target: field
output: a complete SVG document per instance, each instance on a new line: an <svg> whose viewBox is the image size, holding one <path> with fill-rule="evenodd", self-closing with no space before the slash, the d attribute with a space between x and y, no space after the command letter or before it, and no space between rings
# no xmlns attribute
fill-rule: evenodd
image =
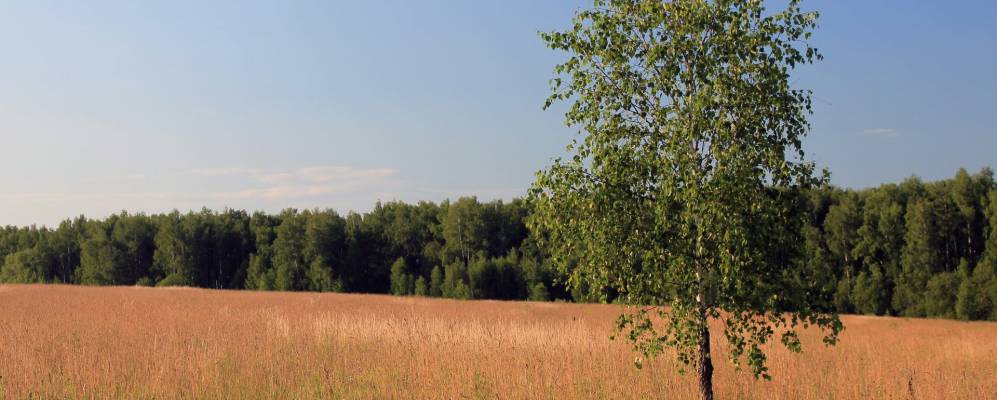
<svg viewBox="0 0 997 400"><path fill-rule="evenodd" d="M215 291L192 289L108 288L2 285L0 293L0 398L283 398L596 399L695 398L695 377L676 374L673 362L667 357L635 370L627 343L608 340L616 306L517 302L461 301L364 295ZM807 335L802 356L775 347L770 354L771 382L756 381L747 373L737 373L726 360L718 363L715 380L718 399L866 399L871 398L976 399L997 398L997 323L845 316L844 340L834 349L816 345L816 335Z"/></svg>

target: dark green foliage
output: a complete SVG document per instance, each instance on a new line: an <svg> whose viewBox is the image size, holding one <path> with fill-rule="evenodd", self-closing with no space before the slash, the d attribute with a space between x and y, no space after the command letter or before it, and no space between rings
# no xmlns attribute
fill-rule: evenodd
<svg viewBox="0 0 997 400"><path fill-rule="evenodd" d="M246 285L247 271L250 256L254 249L254 243L250 226L251 218L245 211L228 209L213 218L209 217L214 227L213 236L210 240L214 243L212 256L209 260L212 264L206 282L210 287L219 288L241 288Z"/></svg>
<svg viewBox="0 0 997 400"><path fill-rule="evenodd" d="M156 286L162 287L177 286L190 286L190 280L187 278L179 274L169 274L164 278L157 283L156 282Z"/></svg>
<svg viewBox="0 0 997 400"><path fill-rule="evenodd" d="M563 277L537 247L535 238L523 234L523 220L530 210L522 201L483 203L469 197L454 202L409 204L394 202L380 205L368 214L351 213L343 217L331 210L286 211L277 215L230 210L150 215L120 213L101 220L67 219L54 229L42 227L0 227L0 282L184 286L264 290L277 290L279 265L289 290L392 293L391 265L399 259L405 260L404 278L398 282L408 294L455 298L554 299L613 302L619 295L605 287L583 285L567 288ZM793 279L817 281L813 294L842 311L882 315L919 315L973 320L997 318L994 308L997 290L997 194L980 196L973 202L958 199L954 193L988 193L995 188L988 169L980 173L947 181L924 183L913 178L901 184L854 192L826 189L811 192L805 208L810 218L802 230L804 248L799 256L807 271ZM829 233L839 228L825 226L828 216L850 209L858 210L847 230L838 230L835 251L830 251ZM445 228L449 210L458 210L460 227ZM475 215L481 216L480 238L464 237L479 222L467 222ZM953 226L943 231L924 227L924 215L932 215L932 224ZM460 256L464 243L475 250L466 266ZM907 314L893 304L909 304L923 311ZM845 249L850 247L850 270L843 269ZM845 231L857 235L853 241L841 240ZM853 204L835 208L839 201L848 201ZM969 190L962 186L967 181L977 186ZM941 218L956 218L956 222L942 222ZM951 241L941 235L956 235Z"/></svg>
<svg viewBox="0 0 997 400"><path fill-rule="evenodd" d="M549 293L545 284L541 282L537 282L536 284L530 287L530 293L528 299L532 301L549 301L550 297Z"/></svg>
<svg viewBox="0 0 997 400"><path fill-rule="evenodd" d="M411 294L411 289L408 284L411 280L411 275L406 272L408 268L404 258L399 258L392 264L390 277L391 287L391 294L398 295L406 295Z"/></svg>
<svg viewBox="0 0 997 400"><path fill-rule="evenodd" d="M618 301L629 305L617 326L643 355L654 356L671 347L682 365L697 365L703 398L712 398L711 319L721 319L730 359L737 365L745 361L756 377L767 377L763 346L777 335L772 325L780 327L782 343L798 352L797 325L813 325L825 330L824 343L835 344L841 326L810 266L803 262L804 193L828 182L806 159L802 146L812 109L810 91L795 89L789 79L795 68L822 58L808 43L818 14L801 10L797 0L772 13L759 1L711 1L596 0L591 8L578 10L568 30L540 33L547 46L566 55L567 60L557 65L546 106L562 101L566 103L565 123L580 130L580 137L568 146L569 155L538 174L530 195L535 205L530 224L556 268L569 276L573 288L604 301ZM836 211L841 230L830 231L835 268L851 268L860 208Z"/></svg>
<svg viewBox="0 0 997 400"><path fill-rule="evenodd" d="M926 201L918 200L908 205L906 216L906 228L905 243L901 257L902 270L898 279L898 288L893 299L893 306L901 315L915 317L926 316L924 293L933 271L939 263L938 245L933 241L933 233L935 222L931 207Z"/></svg>
<svg viewBox="0 0 997 400"><path fill-rule="evenodd" d="M85 233L87 220L83 216L70 220L64 220L54 232L48 236L48 247L56 258L55 264L51 279L53 282L66 283L75 283L75 269L80 263L80 245Z"/></svg>
<svg viewBox="0 0 997 400"><path fill-rule="evenodd" d="M341 291L343 286L339 275L344 260L345 232L345 220L333 211L306 211L302 216L307 219L305 233L306 237L304 254L305 258L310 260L307 274L309 290L320 291Z"/></svg>
<svg viewBox="0 0 997 400"><path fill-rule="evenodd" d="M153 263L154 252L156 248L154 241L156 234L156 228L151 218L142 214L131 216L124 213L116 219L110 232L110 245L115 247L121 258L121 270L117 272L122 284L135 284L141 277L148 276Z"/></svg>
<svg viewBox="0 0 997 400"><path fill-rule="evenodd" d="M0 270L0 278L3 282L20 283L45 282L46 270L49 264L45 258L44 252L40 250L36 247L32 247L6 256L2 270Z"/></svg>
<svg viewBox="0 0 997 400"><path fill-rule="evenodd" d="M957 295L961 281L958 273L952 272L942 272L931 277L927 282L924 300L924 305L925 313L930 316L948 318L955 318L956 310Z"/></svg>
<svg viewBox="0 0 997 400"><path fill-rule="evenodd" d="M417 296L428 296L428 290L425 278L420 275L415 281L413 294Z"/></svg>
<svg viewBox="0 0 997 400"><path fill-rule="evenodd" d="M957 285L957 290L954 296L954 308L948 314L962 320L967 320L982 319L979 315L979 287L974 282L966 260L962 260L957 275L956 280L953 284ZM982 271L983 267L978 269ZM952 297L952 294L947 295ZM984 314L983 318L987 317Z"/></svg>
<svg viewBox="0 0 997 400"><path fill-rule="evenodd" d="M290 209L281 213L281 223L276 230L276 238L274 242L274 252L273 263L276 271L275 290L305 290L309 288L309 283L306 279L306 271L310 263L306 256L306 215L302 215L296 210Z"/></svg>
<svg viewBox="0 0 997 400"><path fill-rule="evenodd" d="M85 240L81 244L80 266L77 270L80 283L90 285L133 285L134 281L128 282L132 275L126 267L127 263L126 255L119 245L113 241L111 236L114 224L121 217L113 216L107 220L90 224Z"/></svg>
<svg viewBox="0 0 997 400"><path fill-rule="evenodd" d="M855 307L852 301L853 289L853 280L848 276L843 276L838 282L833 297L833 304L835 305L835 309L840 313L851 313L855 312Z"/></svg>
<svg viewBox="0 0 997 400"><path fill-rule="evenodd" d="M980 263L969 279L961 284L957 300L957 314L961 319L980 320L997 320L997 267L993 264L984 264Z"/></svg>
<svg viewBox="0 0 997 400"><path fill-rule="evenodd" d="M450 294L450 297L456 299L461 299L465 300L473 298L470 287L462 280L457 282Z"/></svg>
<svg viewBox="0 0 997 400"><path fill-rule="evenodd" d="M884 275L878 265L871 265L868 271L863 271L859 273L852 288L851 299L852 304L858 312L869 315L883 315L889 307L889 299Z"/></svg>
<svg viewBox="0 0 997 400"><path fill-rule="evenodd" d="M157 282L156 282L151 278L147 276L142 276L136 283L136 285L141 286L151 287L156 285Z"/></svg>
<svg viewBox="0 0 997 400"><path fill-rule="evenodd" d="M195 286L197 273L191 244L193 241L189 234L187 227L178 212L174 211L173 213L161 216L159 228L155 240L156 249L154 253L154 279L159 278L159 285L166 286Z"/></svg>
<svg viewBox="0 0 997 400"><path fill-rule="evenodd" d="M251 239L255 239L255 251L250 255L245 284L245 289L270 290L275 289L276 273L273 267L273 242L276 237L276 227L280 225L279 217L269 215L261 212L255 212L251 218L250 225Z"/></svg>
<svg viewBox="0 0 997 400"><path fill-rule="evenodd" d="M466 265L459 261L455 261L445 267L443 283L441 287L441 293L443 297L461 299L467 299L471 298L471 290L468 284L467 270Z"/></svg>
<svg viewBox="0 0 997 400"><path fill-rule="evenodd" d="M859 230L861 222L861 214L856 194L852 192L845 192L840 194L837 200L829 209L824 222L825 239L833 263L842 274L851 276L854 268L854 258L852 254L859 240Z"/></svg>
<svg viewBox="0 0 997 400"><path fill-rule="evenodd" d="M997 190L991 190L985 201L985 214L988 225L986 232L985 248L981 260L972 272L963 301L963 314L972 319L982 319L997 320Z"/></svg>
<svg viewBox="0 0 997 400"><path fill-rule="evenodd" d="M474 298L513 299L521 299L526 298L526 287L518 261L518 256L514 251L505 257L499 258L492 258L478 257L470 265L467 272L471 293Z"/></svg>
<svg viewBox="0 0 997 400"><path fill-rule="evenodd" d="M842 276L839 271L831 267L830 257L823 240L823 232L812 222L817 219L815 213L811 213L810 223L802 227L802 232L804 239L803 250L800 256L802 260L798 261L804 272L798 280L809 279L813 281L811 285L812 295L818 300L826 304L835 304L836 294L838 290L838 278ZM837 312L846 312L840 307L836 307ZM797 284L804 285L804 281Z"/></svg>
<svg viewBox="0 0 997 400"><path fill-rule="evenodd" d="M991 282L993 258L990 254L997 255L997 249L991 250L994 229L988 195L995 187L992 170L985 169L972 175L961 169L952 180L926 183L912 177L899 185L889 184L857 192L841 192L832 188L814 198L831 200L814 202L810 226L834 233L834 240L814 234L806 235L808 257L814 265L824 265L838 273L834 302L840 312L858 312L870 314L971 319L994 319L991 297L984 288ZM855 225L841 221L855 221L850 210L857 210L861 221L855 241L844 240L852 230L842 227ZM834 261L828 262L824 254L831 254ZM820 209L829 209L822 219ZM844 262L845 255L850 255L850 262Z"/></svg>
<svg viewBox="0 0 997 400"><path fill-rule="evenodd" d="M438 265L433 267L431 271L430 278L430 282L429 295L435 297L442 297L443 273L443 269Z"/></svg>

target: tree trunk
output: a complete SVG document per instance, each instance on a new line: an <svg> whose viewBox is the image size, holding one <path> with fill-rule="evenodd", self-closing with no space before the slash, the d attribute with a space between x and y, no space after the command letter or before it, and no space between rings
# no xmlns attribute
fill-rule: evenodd
<svg viewBox="0 0 997 400"><path fill-rule="evenodd" d="M699 379L699 386L702 400L714 400L712 380L713 374L713 367L711 354L710 335L708 323L708 319L704 314L699 339L699 357L697 366Z"/></svg>

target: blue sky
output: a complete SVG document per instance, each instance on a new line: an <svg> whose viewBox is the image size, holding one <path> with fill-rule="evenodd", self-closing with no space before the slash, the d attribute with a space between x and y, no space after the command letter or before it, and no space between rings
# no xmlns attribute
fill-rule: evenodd
<svg viewBox="0 0 997 400"><path fill-rule="evenodd" d="M325 207L365 211L377 200L438 200L464 195L506 199L524 194L535 173L560 153L576 132L563 126L561 110L541 111L552 68L564 56L546 49L535 33L565 27L573 11L589 1L277 1L11 2L0 16L0 133L0 225L53 224L72 215L102 216L121 210L150 212L229 207L274 211L287 207ZM834 184L866 188L916 174L928 180L949 177L961 166L972 170L997 165L997 133L992 122L997 105L997 30L991 26L997 15L995 2L809 1L804 6L823 12L814 41L827 59L796 74L796 86L814 89L817 100L812 132L805 145L811 157L831 170Z"/></svg>

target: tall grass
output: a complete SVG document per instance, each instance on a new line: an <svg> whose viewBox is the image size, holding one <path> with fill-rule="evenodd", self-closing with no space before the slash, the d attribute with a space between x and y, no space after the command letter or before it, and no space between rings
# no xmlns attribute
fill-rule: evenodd
<svg viewBox="0 0 997 400"><path fill-rule="evenodd" d="M695 398L695 376L675 374L676 367L667 356L635 370L634 355L625 342L610 341L611 325L619 310L615 306L483 301L472 302L365 295L215 291L192 289L106 288L0 285L0 398L299 398L558 399ZM755 381L748 372L735 372L728 362L718 362L715 380L718 398L779 399L976 399L997 398L997 323L845 316L844 338L838 347L824 348L814 333L805 336L804 354L796 355L774 346L770 353L771 382Z"/></svg>

